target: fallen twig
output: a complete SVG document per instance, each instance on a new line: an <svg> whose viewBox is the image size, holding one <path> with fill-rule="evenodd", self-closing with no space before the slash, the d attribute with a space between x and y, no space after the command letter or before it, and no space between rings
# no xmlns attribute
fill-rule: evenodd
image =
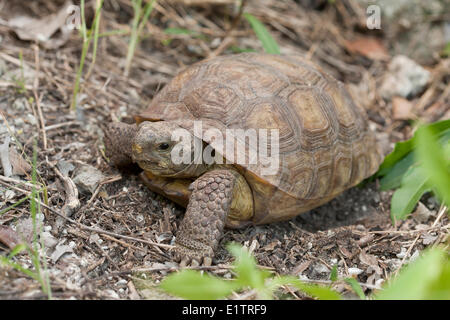
<svg viewBox="0 0 450 320"><path fill-rule="evenodd" d="M53 165L47 161L47 164L54 170L58 177L62 180L65 190L66 197L64 205L61 210L69 218L80 206L80 202L78 198L79 195L78 190L74 182L69 177L65 176Z"/></svg>

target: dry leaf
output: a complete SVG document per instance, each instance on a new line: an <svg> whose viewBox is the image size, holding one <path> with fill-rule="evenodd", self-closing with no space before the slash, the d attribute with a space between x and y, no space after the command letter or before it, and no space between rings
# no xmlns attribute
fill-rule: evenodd
<svg viewBox="0 0 450 320"><path fill-rule="evenodd" d="M364 56L372 60L387 60L390 58L389 54L384 46L381 41L375 38L371 37L360 37L355 40L351 41L345 41L345 45L347 50L352 53L356 53Z"/></svg>
<svg viewBox="0 0 450 320"><path fill-rule="evenodd" d="M360 238L357 242L357 244L361 247L365 246L366 245L374 239L374 235L372 234L368 234Z"/></svg>
<svg viewBox="0 0 450 320"><path fill-rule="evenodd" d="M264 246L262 249L266 251L273 251L276 246L280 244L281 243L277 240L274 241Z"/></svg>
<svg viewBox="0 0 450 320"><path fill-rule="evenodd" d="M18 16L11 18L8 22L8 26L14 30L14 31L21 40L37 41L43 44L43 46L49 49L54 49L60 47L68 40L69 36L72 31L66 23L66 21L69 15L69 8L73 5L72 1L68 1L63 5L58 12L47 16L40 19L36 19L28 16ZM51 37L59 30L61 30L61 37L52 39Z"/></svg>
<svg viewBox="0 0 450 320"><path fill-rule="evenodd" d="M382 271L378 264L378 260L376 256L365 253L367 252L361 251L359 258L361 262L371 267L375 270L376 273L381 274L382 274Z"/></svg>
<svg viewBox="0 0 450 320"><path fill-rule="evenodd" d="M19 233L20 238L29 243L33 240L34 232L34 227L33 220L30 216L29 218L21 219L16 223L16 228L18 235ZM38 234L42 230L43 224L43 219L44 219L43 215L39 215L37 218L36 225L36 231Z"/></svg>
<svg viewBox="0 0 450 320"><path fill-rule="evenodd" d="M401 97L397 96L393 98L392 103L392 115L393 119L398 120L407 120L412 119L415 117L414 116L411 112L413 106L411 102Z"/></svg>
<svg viewBox="0 0 450 320"><path fill-rule="evenodd" d="M26 175L26 174L31 172L32 168L30 164L26 161L23 158L14 148L10 147L9 150L9 159L12 166L12 171L13 175Z"/></svg>
<svg viewBox="0 0 450 320"><path fill-rule="evenodd" d="M0 242L4 243L7 246L11 249L12 249L21 242L20 239L19 235L14 230L7 226L4 226L0 225Z"/></svg>
<svg viewBox="0 0 450 320"><path fill-rule="evenodd" d="M343 246L338 246L341 253L346 257L350 259L351 258L355 255L351 253L348 249Z"/></svg>
<svg viewBox="0 0 450 320"><path fill-rule="evenodd" d="M52 259L53 263L56 263L64 254L73 252L73 248L71 246L62 244L66 240L63 240L62 243L58 244L53 252L50 257Z"/></svg>
<svg viewBox="0 0 450 320"><path fill-rule="evenodd" d="M298 275L302 273L304 271L310 266L311 262L312 261L308 260L303 262L294 268L291 273L294 275Z"/></svg>

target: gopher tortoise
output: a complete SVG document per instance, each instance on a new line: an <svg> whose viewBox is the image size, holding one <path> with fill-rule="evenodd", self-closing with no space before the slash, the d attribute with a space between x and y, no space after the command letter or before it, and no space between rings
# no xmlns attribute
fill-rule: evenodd
<svg viewBox="0 0 450 320"><path fill-rule="evenodd" d="M288 219L321 205L375 173L382 159L374 134L369 129L365 111L355 104L341 82L336 80L302 57L251 53L214 57L195 64L178 74L156 95L147 109L135 117L137 124L110 123L105 130L105 143L106 153L112 163L118 167L125 167L136 163L144 170L140 176L150 189L187 208L185 216L176 234L175 256L183 264L210 264L225 227L237 228L251 224L264 224Z"/></svg>

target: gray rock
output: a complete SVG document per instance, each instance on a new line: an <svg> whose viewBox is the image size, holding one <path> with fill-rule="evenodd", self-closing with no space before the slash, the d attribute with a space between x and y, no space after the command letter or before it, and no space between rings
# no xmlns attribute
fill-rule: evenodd
<svg viewBox="0 0 450 320"><path fill-rule="evenodd" d="M35 117L33 117L35 116L31 114L27 114L26 117L27 121L32 125L33 125L33 126L37 124L37 121Z"/></svg>
<svg viewBox="0 0 450 320"><path fill-rule="evenodd" d="M313 272L319 274L326 274L330 272L330 269L329 271L328 267L321 263L318 263L313 266Z"/></svg>
<svg viewBox="0 0 450 320"><path fill-rule="evenodd" d="M64 254L73 252L73 248L71 246L63 244L65 241L64 239L62 242L57 245L54 251L50 257L54 264L55 263L64 255Z"/></svg>
<svg viewBox="0 0 450 320"><path fill-rule="evenodd" d="M16 193L12 190L6 190L4 194L5 198L5 200L9 201L13 199L16 195Z"/></svg>
<svg viewBox="0 0 450 320"><path fill-rule="evenodd" d="M81 166L75 171L73 181L78 187L80 193L94 193L96 189L100 183L105 177L101 171L90 165L85 164Z"/></svg>
<svg viewBox="0 0 450 320"><path fill-rule="evenodd" d="M416 209L412 215L412 217L416 220L421 223L426 223L431 216L433 216L433 212L428 209L422 202L419 202Z"/></svg>
<svg viewBox="0 0 450 320"><path fill-rule="evenodd" d="M12 106L13 108L14 109L18 111L25 111L26 107L26 102L27 104L26 98L22 97L20 98L19 98L14 101Z"/></svg>
<svg viewBox="0 0 450 320"><path fill-rule="evenodd" d="M117 300L120 299L119 295L114 291L111 289L105 289L107 290L100 291L100 293L104 298L109 299L113 299Z"/></svg>
<svg viewBox="0 0 450 320"><path fill-rule="evenodd" d="M24 120L21 118L16 118L15 120L14 118L14 123L17 127L22 128L25 124Z"/></svg>
<svg viewBox="0 0 450 320"><path fill-rule="evenodd" d="M57 164L57 166L60 171L64 176L68 176L69 173L75 169L74 165L71 163L64 160L59 160Z"/></svg>
<svg viewBox="0 0 450 320"><path fill-rule="evenodd" d="M406 98L414 97L424 89L430 78L430 72L426 70L415 62L407 57L402 55L400 55L393 58L388 67L388 72L384 78L380 90L380 92L383 98L389 100L394 96L400 96Z"/></svg>
<svg viewBox="0 0 450 320"><path fill-rule="evenodd" d="M355 267L351 267L353 268L348 268L348 272L350 276L356 276L364 272L363 270Z"/></svg>
<svg viewBox="0 0 450 320"><path fill-rule="evenodd" d="M9 147L10 141L11 139L9 135L8 135L3 143L0 144L0 162L3 168L3 175L7 177L11 176L12 174L12 167L10 162L9 153Z"/></svg>
<svg viewBox="0 0 450 320"><path fill-rule="evenodd" d="M34 232L33 234L34 227L33 224L33 219L31 218L26 218L24 219L20 219L16 224L16 230L20 237L27 241L27 242L31 242L33 239ZM43 226L44 216L41 214L37 214L36 217L36 232L38 235L41 231Z"/></svg>
<svg viewBox="0 0 450 320"><path fill-rule="evenodd" d="M53 236L50 232L45 231L41 233L41 238L43 241L46 248L51 248L55 247L58 242Z"/></svg>

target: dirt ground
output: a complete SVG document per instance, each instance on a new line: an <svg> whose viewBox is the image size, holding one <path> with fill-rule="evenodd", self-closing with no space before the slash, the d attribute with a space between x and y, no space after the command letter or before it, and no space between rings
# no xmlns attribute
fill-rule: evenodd
<svg viewBox="0 0 450 320"><path fill-rule="evenodd" d="M170 249L185 210L146 189L135 172L119 172L108 164L103 154L102 125L110 121L130 121L175 74L184 67L208 57L232 53L241 48L263 51L261 44L245 19L235 19L240 14L234 0L222 6L206 1L200 6L185 5L182 1L158 2L144 31L144 36L134 58L129 76L123 75L129 36L111 35L100 38L96 62L92 64L92 51L88 55L76 112L69 111L83 41L75 30L65 38L60 30L45 44L23 39L7 21L17 15L44 18L60 9L64 1L0 1L0 143L11 137L9 156L14 172L9 178L0 168L0 211L14 204L30 192L31 169L29 163L33 153L33 140L37 141L37 164L38 180L47 187L48 199L40 217L45 254L53 296L60 299L109 299L170 298L155 289L143 288L137 278L144 277L156 285L167 274L178 269ZM432 51L419 56L414 46L400 47L401 39L407 32L395 23L384 23L379 31L366 29L366 3L349 0L332 3L325 1L246 1L244 11L257 17L266 25L284 53L307 56L346 85L356 102L365 108L385 154L392 150L394 143L412 137L412 120L435 121L450 118L450 61L429 43L421 43ZM416 258L421 250L441 242L449 232L448 218L431 195L424 196L415 214L394 226L390 219L390 203L392 191L381 192L377 180L344 192L329 203L289 221L237 230L227 230L212 267L197 267L222 277L232 277L229 268L232 258L224 248L226 243L235 241L250 248L260 265L278 274L293 274L310 283L329 283L331 268L337 264L339 278L354 276L368 295L403 265ZM430 74L426 84L402 98L390 96L383 84L393 69L388 66L400 53L407 56ZM32 239L32 232L29 200L0 215L0 255L7 256L16 238ZM39 283L12 268L1 266L0 271L0 299L44 299ZM104 1L100 31L130 30L133 11L129 0ZM422 27L432 29L441 23L449 25L449 11L444 10L424 19ZM355 297L346 283L338 282L333 286L350 298ZM74 188L79 192L80 207L72 212L68 200L73 200ZM27 254L20 254L13 261L31 268L32 264ZM87 1L87 20L92 21L94 1ZM191 33L166 34L166 28L188 29ZM285 291L280 299L302 298L301 294ZM94 187L83 187L94 175L100 175ZM232 298L254 298L241 292ZM410 42L416 44L426 38L421 37ZM86 77L90 65L93 71ZM88 177L81 175L89 169Z"/></svg>

